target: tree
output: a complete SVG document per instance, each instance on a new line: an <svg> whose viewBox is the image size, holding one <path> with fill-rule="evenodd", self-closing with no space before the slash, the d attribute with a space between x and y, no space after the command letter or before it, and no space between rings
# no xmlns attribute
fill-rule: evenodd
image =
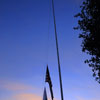
<svg viewBox="0 0 100 100"><path fill-rule="evenodd" d="M87 62L90 68L91 66L93 73L94 78L95 76L96 82L97 80L100 84L100 0L85 0L80 7L81 8L81 12L76 15L75 16L75 17L79 17L78 24L78 26L73 29L77 29L81 30L81 34L79 34L79 38L82 38L82 42L81 47L82 45L82 51L90 55L91 58L90 59L86 59L85 62L86 64Z"/></svg>

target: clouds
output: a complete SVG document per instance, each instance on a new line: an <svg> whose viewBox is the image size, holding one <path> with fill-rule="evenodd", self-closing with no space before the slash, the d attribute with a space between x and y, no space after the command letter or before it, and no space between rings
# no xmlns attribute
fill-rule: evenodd
<svg viewBox="0 0 100 100"><path fill-rule="evenodd" d="M6 92L11 94L5 96L5 94L2 95L2 99L0 96L0 100L42 100L42 97L40 95L36 95L33 91L37 90L35 89L37 88L34 88L31 86L23 83L10 81L0 80L0 92L2 93L3 90L6 94Z"/></svg>
<svg viewBox="0 0 100 100"><path fill-rule="evenodd" d="M42 97L39 96L34 94L28 93L23 93L21 94L17 94L10 98L10 100L42 100Z"/></svg>
<svg viewBox="0 0 100 100"><path fill-rule="evenodd" d="M99 100L100 98L86 98L79 96L75 97L78 99L76 100Z"/></svg>
<svg viewBox="0 0 100 100"><path fill-rule="evenodd" d="M9 97L6 97L5 99L5 97L1 99L0 97L0 99L3 100L42 100L42 97L38 95L29 93L19 93L21 94L16 94Z"/></svg>
<svg viewBox="0 0 100 100"><path fill-rule="evenodd" d="M31 86L21 83L10 81L0 80L0 89L11 91L22 91L29 90L33 90L35 89Z"/></svg>

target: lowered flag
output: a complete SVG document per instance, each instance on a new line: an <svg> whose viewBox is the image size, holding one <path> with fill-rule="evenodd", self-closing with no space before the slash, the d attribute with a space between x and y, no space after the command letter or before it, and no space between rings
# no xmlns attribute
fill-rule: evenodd
<svg viewBox="0 0 100 100"><path fill-rule="evenodd" d="M47 64L46 76L45 81L46 82L48 82L50 89L51 96L52 100L53 100L54 96L53 97L52 85L52 84L49 71L48 66Z"/></svg>
<svg viewBox="0 0 100 100"><path fill-rule="evenodd" d="M52 84L49 72L48 65L47 64L46 76L45 81L46 83L47 81L52 88Z"/></svg>
<svg viewBox="0 0 100 100"><path fill-rule="evenodd" d="M46 88L44 88L43 100L48 100L47 97Z"/></svg>

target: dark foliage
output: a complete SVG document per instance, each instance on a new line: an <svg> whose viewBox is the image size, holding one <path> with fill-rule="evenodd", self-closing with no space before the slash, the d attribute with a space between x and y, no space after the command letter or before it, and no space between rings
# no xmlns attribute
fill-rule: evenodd
<svg viewBox="0 0 100 100"><path fill-rule="evenodd" d="M93 74L94 78L95 76L96 82L97 80L100 84L100 0L85 0L81 6L80 5L81 11L81 12L76 15L75 16L75 17L79 17L78 24L78 26L73 29L79 29L83 32L80 34L79 33L79 38L80 38L84 39L82 41L82 51L85 52L91 56L91 58L86 60L85 63L89 63L87 64L92 68Z"/></svg>

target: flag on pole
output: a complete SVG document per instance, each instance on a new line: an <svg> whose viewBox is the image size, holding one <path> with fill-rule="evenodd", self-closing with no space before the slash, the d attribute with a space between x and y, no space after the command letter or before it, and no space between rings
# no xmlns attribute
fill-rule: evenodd
<svg viewBox="0 0 100 100"><path fill-rule="evenodd" d="M43 100L48 100L47 97L46 88L44 88Z"/></svg>
<svg viewBox="0 0 100 100"><path fill-rule="evenodd" d="M52 88L52 84L49 71L48 66L47 64L46 76L45 81L46 83L47 81Z"/></svg>
<svg viewBox="0 0 100 100"><path fill-rule="evenodd" d="M52 85L52 84L49 71L48 66L47 64L46 76L45 81L46 82L48 82L50 89L51 96L52 100L53 100L54 96L53 97Z"/></svg>

